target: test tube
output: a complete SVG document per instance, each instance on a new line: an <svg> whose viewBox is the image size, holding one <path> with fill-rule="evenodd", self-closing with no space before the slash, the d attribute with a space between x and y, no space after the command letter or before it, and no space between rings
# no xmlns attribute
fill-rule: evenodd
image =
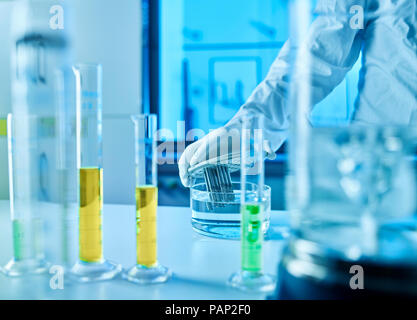
<svg viewBox="0 0 417 320"><path fill-rule="evenodd" d="M38 131L39 117L25 113L21 113L16 115L9 114L7 120L8 144L9 176L10 206L12 226L13 244L13 257L1 270L8 276L13 277L47 272L49 264L45 261L44 242L43 217L40 213L41 209L39 199L39 172L36 170L34 160L37 154L36 151L38 139L36 132Z"/></svg>
<svg viewBox="0 0 417 320"><path fill-rule="evenodd" d="M123 276L129 281L140 284L162 283L170 279L171 273L169 269L159 264L157 258L157 204L158 198L157 175L157 157L156 144L157 116L153 114L147 115L142 114L132 116L135 129L135 151L136 185L135 191L136 199L136 264Z"/></svg>
<svg viewBox="0 0 417 320"><path fill-rule="evenodd" d="M79 261L72 267L70 275L75 281L86 282L112 279L122 271L121 265L103 259L102 232L103 182L102 151L102 65L90 64L80 64L73 67L76 79L76 105L77 149L78 185L79 192L78 198L79 206L78 210L79 236Z"/></svg>
<svg viewBox="0 0 417 320"><path fill-rule="evenodd" d="M263 149L264 143L263 126L264 117L253 113L248 113L243 116L241 120L242 127L241 138L241 270L233 274L229 279L229 285L236 288L246 291L265 292L274 290L275 286L275 281L274 277L263 273L263 231L262 227L263 221L265 197L264 174L264 161L265 153Z"/></svg>

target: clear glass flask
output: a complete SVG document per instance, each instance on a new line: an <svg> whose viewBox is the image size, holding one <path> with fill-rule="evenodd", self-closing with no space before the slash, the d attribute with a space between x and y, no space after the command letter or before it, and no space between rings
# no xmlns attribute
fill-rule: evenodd
<svg viewBox="0 0 417 320"><path fill-rule="evenodd" d="M415 49L415 37L408 32L415 27L415 7L408 1L333 1L292 0L290 4L290 40L281 54L281 60L289 62L284 70L281 79L288 78L292 81L279 83L278 88L289 93L287 109L291 116L290 153L287 202L291 215L293 234L280 265L280 298L309 298L320 297L359 296L361 290L350 290L349 281L352 276L349 272L351 265L363 266L369 294L417 293L415 286L416 252L417 242L415 237L416 223L416 167L415 163L417 106L416 92L417 56ZM290 287L295 280L306 287L297 293Z"/></svg>
<svg viewBox="0 0 417 320"><path fill-rule="evenodd" d="M135 154L136 176L136 187L135 191L136 199L136 249L137 259L136 264L125 273L124 277L129 281L141 284L161 283L167 281L171 276L171 271L167 268L159 264L157 258L157 209L158 197L157 174L157 152L156 148L157 138L156 134L157 128L157 116L153 114L147 115L142 114L132 116L135 129Z"/></svg>
<svg viewBox="0 0 417 320"><path fill-rule="evenodd" d="M264 181L264 161L265 153L263 148L264 144L264 137L263 133L264 127L263 116L250 113L244 115L242 120L241 143L241 202L240 206L241 216L241 270L231 276L229 280L229 285L245 291L266 292L274 290L275 286L275 277L263 273L263 245L264 235L262 226L264 221L264 213L266 209L265 202L266 195ZM252 186L256 186L254 193Z"/></svg>
<svg viewBox="0 0 417 320"><path fill-rule="evenodd" d="M77 133L77 165L78 169L79 207L78 213L79 221L79 261L71 268L70 276L77 281L86 282L112 279L120 273L122 269L121 265L105 260L103 256L102 236L103 182L102 152L102 65L90 64L80 64L73 67L77 85L76 92L77 99L76 103Z"/></svg>

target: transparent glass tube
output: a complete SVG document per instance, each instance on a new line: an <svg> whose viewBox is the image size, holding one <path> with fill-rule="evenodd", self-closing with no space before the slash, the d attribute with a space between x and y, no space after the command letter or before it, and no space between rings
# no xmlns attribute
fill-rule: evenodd
<svg viewBox="0 0 417 320"><path fill-rule="evenodd" d="M275 278L269 275L263 274L263 256L262 258L263 237L262 224L264 220L263 216L265 208L264 162L265 152L264 153L263 117L252 113L248 113L242 117L241 150L241 270L230 277L229 284L234 287L247 291L258 291L263 292L275 290ZM256 185L255 193L252 188L248 191L248 185Z"/></svg>
<svg viewBox="0 0 417 320"><path fill-rule="evenodd" d="M130 281L141 284L158 283L165 282L170 278L171 274L169 269L159 264L157 260L157 206L158 198L157 175L157 153L156 146L157 116L153 114L147 115L140 114L132 116L135 128L135 151L136 185L135 191L136 199L136 224L137 252L136 264L125 274L125 278Z"/></svg>
<svg viewBox="0 0 417 320"><path fill-rule="evenodd" d="M16 276L47 271L47 261L54 262L58 241L51 241L50 238L58 239L53 234L56 230L54 217L59 217L62 207L59 200L60 195L57 150L61 147L56 128L57 123L61 120L60 107L55 99L61 95L56 85L64 83L62 71L70 65L72 55L71 40L72 33L71 22L71 5L62 3L62 20L66 21L65 28L52 30L47 22L50 18L50 8L54 5L54 1L46 0L44 1L16 1L12 14L10 33L12 42L10 55L12 70L11 74L12 116L8 117L9 171L10 206L12 218L14 257L2 270L9 276Z"/></svg>
<svg viewBox="0 0 417 320"><path fill-rule="evenodd" d="M53 218L48 219L51 223L57 226L48 235L47 242L56 242L50 245L55 252L53 263L58 263L66 268L71 268L74 263L77 259L76 255L77 221L77 175L76 152L76 137L75 90L74 75L70 66L57 71L55 76L56 80L55 89L56 94L55 109L56 119L54 128L56 145L55 156L56 184L57 197L55 201L57 210L54 214Z"/></svg>
<svg viewBox="0 0 417 320"><path fill-rule="evenodd" d="M7 275L11 277L34 273L42 273L47 271L48 264L45 260L44 242L43 217L40 212L40 203L39 172L33 167L38 164L34 162L34 158L36 154L38 140L36 134L39 127L40 118L36 116L32 116L28 114L21 114L18 116L13 116L9 114L7 119L9 174L10 205L12 226L13 244L13 257L9 262L2 270Z"/></svg>
<svg viewBox="0 0 417 320"><path fill-rule="evenodd" d="M73 67L76 78L76 99L77 155L79 202L79 260L72 269L71 274L78 280L83 282L110 279L116 276L121 270L121 266L103 258L102 235L103 180L102 155L102 65L88 64L80 64Z"/></svg>

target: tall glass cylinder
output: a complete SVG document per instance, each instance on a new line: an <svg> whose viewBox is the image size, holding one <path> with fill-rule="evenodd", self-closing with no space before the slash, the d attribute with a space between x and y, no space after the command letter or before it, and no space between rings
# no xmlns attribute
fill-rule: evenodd
<svg viewBox="0 0 417 320"><path fill-rule="evenodd" d="M79 261L72 269L72 275L76 276L77 280L83 281L106 280L115 277L121 270L121 266L108 261L103 258L102 231L103 187L102 148L102 69L101 65L89 64L80 64L73 67L76 79L77 152L78 181L79 195Z"/></svg>
<svg viewBox="0 0 417 320"><path fill-rule="evenodd" d="M71 41L72 28L70 16L71 6L59 0L30 1L18 0L14 6L11 27L12 45L11 59L12 116L8 119L9 149L9 183L13 233L14 257L3 270L7 275L15 276L46 271L48 267L44 259L56 261L52 248L57 241L46 239L46 235L50 236L54 228L53 221L58 212L62 212L62 203L58 200L60 196L59 177L57 157L59 148L66 149L66 145L60 145L56 125L60 119L67 121L61 117L58 99L61 93L57 88L57 84L65 82L66 78L62 75L64 69L70 67L72 58ZM60 22L65 21L65 28L53 29L50 23L52 6L60 8Z"/></svg>
<svg viewBox="0 0 417 320"><path fill-rule="evenodd" d="M157 151L156 147L157 139L157 116L153 114L147 115L142 114L132 116L135 129L135 157L136 179L136 186L135 190L136 200L136 263L125 275L126 279L139 284L158 283L167 281L170 277L171 273L169 269L159 264L157 258L157 208L158 198L157 175Z"/></svg>
<svg viewBox="0 0 417 320"><path fill-rule="evenodd" d="M77 159L77 163L79 178L79 257L81 261L88 262L99 262L103 259L102 234L103 180L102 155L102 82L102 70L101 66L91 65L82 65L75 68L76 76L80 86L77 90L77 138L78 142Z"/></svg>
<svg viewBox="0 0 417 320"><path fill-rule="evenodd" d="M231 276L228 283L232 286L243 290L264 292L273 290L275 287L275 281L274 277L262 273L263 265L263 231L262 229L264 218L263 216L266 208L266 191L264 181L264 160L265 156L264 147L264 116L248 113L243 116L242 120L241 143L241 223L241 270Z"/></svg>
<svg viewBox="0 0 417 320"><path fill-rule="evenodd" d="M58 196L56 200L60 214L54 214L54 224L58 227L50 228L53 229L47 240L49 242L56 242L54 246L56 256L53 263L58 263L66 268L70 268L77 260L76 254L77 224L77 179L76 134L75 82L71 66L56 73L56 119L54 128L55 132L56 150L55 164L57 173L56 186Z"/></svg>

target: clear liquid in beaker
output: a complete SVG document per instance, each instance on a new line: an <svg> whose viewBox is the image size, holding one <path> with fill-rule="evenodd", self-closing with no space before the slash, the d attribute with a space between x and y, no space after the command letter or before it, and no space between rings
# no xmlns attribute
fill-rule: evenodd
<svg viewBox="0 0 417 320"><path fill-rule="evenodd" d="M198 183L191 187L190 194L191 198L192 220L192 225L195 231L204 235L214 237L228 239L240 239L241 233L240 227L241 215L241 192L240 183L233 182L233 196L226 194L213 195L208 191L205 183ZM269 227L270 220L271 200L271 190L269 186L265 186L263 206L264 206L264 212L262 228L263 233L266 233ZM247 191L248 199L255 198L257 194L256 190L257 186L252 183L248 183ZM213 201L213 199L224 199L221 201Z"/></svg>

